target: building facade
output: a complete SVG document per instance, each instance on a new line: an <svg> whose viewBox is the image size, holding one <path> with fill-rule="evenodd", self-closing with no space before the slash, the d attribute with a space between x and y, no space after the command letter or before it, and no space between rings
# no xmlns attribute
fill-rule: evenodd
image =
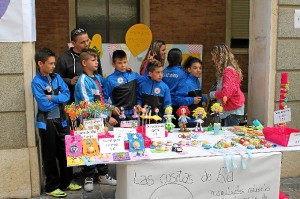
<svg viewBox="0 0 300 199"><path fill-rule="evenodd" d="M36 16L36 29L37 35L36 42L0 42L0 116L2 123L2 127L0 131L0 157L3 162L0 166L0 198L27 198L39 195L43 187L42 169L39 156L39 140L34 127L34 113L36 109L31 91L30 84L36 70L33 58L35 49L45 46L51 48L58 55L66 50L69 39L69 33L76 25L76 1L39 0L35 2ZM235 50L235 54L244 72L244 79L242 89L247 95L247 111L250 122L256 117L264 124L271 126L273 121L273 112L278 109L280 73L284 71L289 72L290 91L288 104L292 111L292 121L287 125L299 129L300 109L300 95L297 91L299 85L300 61L297 57L300 50L300 29L294 28L294 12L300 5L300 0L251 0L249 6L250 15L249 26L249 48L245 51ZM203 60L204 64L203 79L203 90L206 94L215 80L215 72L210 59L210 48L217 43L228 43L230 39L231 25L229 18L231 11L228 7L235 0L188 0L184 1L176 0L163 1L153 0L139 0L139 7L140 22L149 26L152 31L154 39L161 39L167 43L198 44L203 44ZM283 153L282 176L300 176L299 155L294 153Z"/></svg>

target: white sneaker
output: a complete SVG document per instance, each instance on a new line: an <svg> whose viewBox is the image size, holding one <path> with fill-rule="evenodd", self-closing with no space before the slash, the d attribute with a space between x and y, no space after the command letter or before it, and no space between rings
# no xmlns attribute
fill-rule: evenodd
<svg viewBox="0 0 300 199"><path fill-rule="evenodd" d="M103 184L108 185L116 186L117 182L117 180L116 180L107 174L103 176L98 176L98 180L99 184Z"/></svg>
<svg viewBox="0 0 300 199"><path fill-rule="evenodd" d="M86 178L84 184L84 190L88 192L89 192L93 191L94 187L93 186L93 178Z"/></svg>

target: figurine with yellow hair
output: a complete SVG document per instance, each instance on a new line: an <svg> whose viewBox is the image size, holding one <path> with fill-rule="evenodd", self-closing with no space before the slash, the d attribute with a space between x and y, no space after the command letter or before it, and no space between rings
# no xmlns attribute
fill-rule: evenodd
<svg viewBox="0 0 300 199"><path fill-rule="evenodd" d="M223 108L221 104L219 103L214 103L211 107L211 111L212 111L211 115L212 117L211 124L214 125L214 123L221 123L221 120L220 115L222 114L223 110Z"/></svg>
<svg viewBox="0 0 300 199"><path fill-rule="evenodd" d="M207 117L207 114L204 108L203 107L199 107L197 108L193 111L192 117L193 116L195 118L196 126L194 130L192 131L197 132L204 132L204 128L203 130L202 123L204 122L203 119Z"/></svg>
<svg viewBox="0 0 300 199"><path fill-rule="evenodd" d="M172 132L174 130L175 126L172 122L172 119L175 119L174 115L172 115L173 110L172 106L167 106L165 110L165 115L163 116L166 120L165 124L165 128L168 132Z"/></svg>

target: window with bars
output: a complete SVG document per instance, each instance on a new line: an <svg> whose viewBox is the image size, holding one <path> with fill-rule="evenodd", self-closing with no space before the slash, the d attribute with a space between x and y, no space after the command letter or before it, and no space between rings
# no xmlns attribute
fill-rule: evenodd
<svg viewBox="0 0 300 199"><path fill-rule="evenodd" d="M138 0L80 0L76 0L76 27L82 27L87 29L90 38L95 34L100 34L102 37L102 43L125 43L125 36L127 31L131 26L135 24L140 23L140 1Z"/></svg>

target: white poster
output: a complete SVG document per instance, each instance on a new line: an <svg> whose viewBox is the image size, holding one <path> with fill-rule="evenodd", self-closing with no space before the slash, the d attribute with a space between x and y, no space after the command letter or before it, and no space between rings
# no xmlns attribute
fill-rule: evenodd
<svg viewBox="0 0 300 199"><path fill-rule="evenodd" d="M36 41L36 28L35 5L35 0L1 0L0 3L0 42L29 42Z"/></svg>
<svg viewBox="0 0 300 199"><path fill-rule="evenodd" d="M140 199L219 199L275 199L279 197L279 192L281 164L281 153L276 152L272 153L261 153L253 154L252 158L246 160L246 167L243 169L240 156L234 157L238 168L231 168L228 173L222 156L162 160L152 161L144 161L137 164L117 165L117 173L118 185L116 195L116 199L129 199L136 198L138 193Z"/></svg>
<svg viewBox="0 0 300 199"><path fill-rule="evenodd" d="M113 51L118 50L123 50L127 53L128 67L129 67L134 71L138 73L139 73L142 60L143 60L147 52L147 50L146 50L135 57L132 55L126 44L121 44L103 43L102 46L102 51L103 53L101 59L101 63L103 70L103 72L104 76L108 76L114 72L114 68L112 65L112 59L111 59ZM199 44L167 44L166 46L167 50L167 54L169 50L173 48L177 48L181 50L183 54L183 62L189 56L194 56L199 58L202 59L203 47L203 45ZM167 62L166 60L165 67L169 64Z"/></svg>

